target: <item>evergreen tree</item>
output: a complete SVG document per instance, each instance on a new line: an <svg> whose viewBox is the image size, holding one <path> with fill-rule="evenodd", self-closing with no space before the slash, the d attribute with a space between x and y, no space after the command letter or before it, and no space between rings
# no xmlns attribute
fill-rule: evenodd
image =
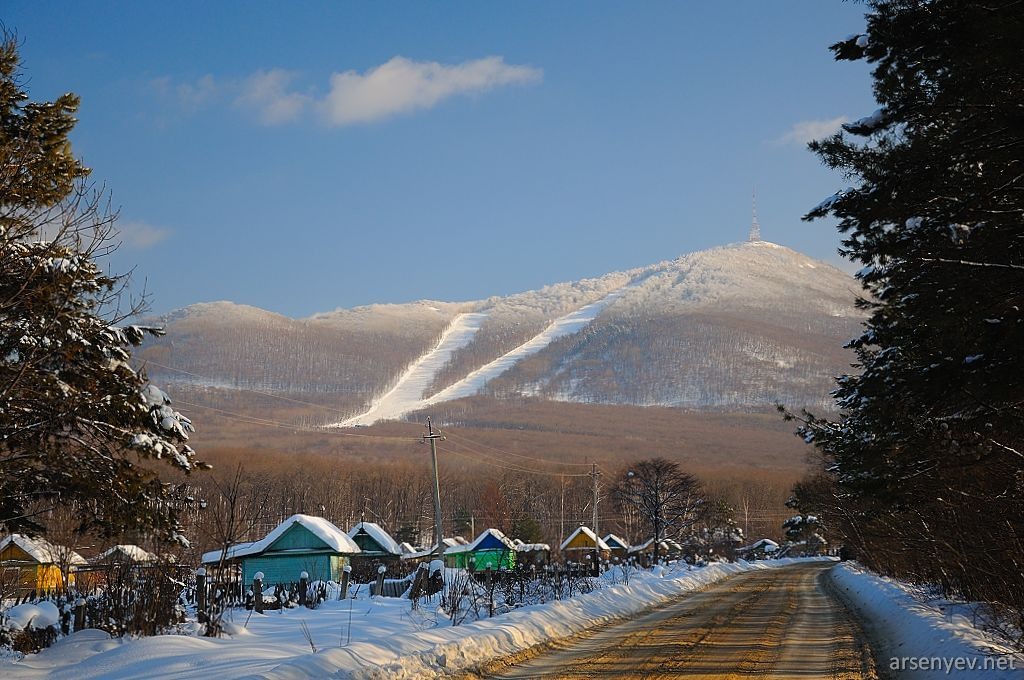
<svg viewBox="0 0 1024 680"><path fill-rule="evenodd" d="M32 103L20 84L17 42L10 35L0 37L0 289L0 527L8 531L45 531L47 516L57 507L74 508L82 529L113 533L129 529L153 530L165 536L175 536L182 491L158 478L159 460L187 473L200 465L187 443L190 421L172 409L169 398L130 365L130 349L159 329L117 325L139 309L119 310L125 280L104 273L97 260L115 246L114 216L105 210L104 195L91 190L86 181L89 172L72 154L68 136L74 125L78 99L69 93L52 102Z"/></svg>
<svg viewBox="0 0 1024 680"><path fill-rule="evenodd" d="M981 3L964 0L871 0L866 32L831 46L836 58L874 63L873 88L881 108L832 137L810 144L823 161L854 180L855 186L839 192L810 212L807 220L834 214L844 235L842 254L864 266L858 276L866 292L859 304L870 314L862 335L851 342L860 372L840 377L835 395L844 416L836 423L806 415L800 433L821 449L845 508L846 538L870 565L881 570L940 583L963 596L1011 604L1024 613L1024 421L1024 99L1024 3L1006 0Z"/></svg>

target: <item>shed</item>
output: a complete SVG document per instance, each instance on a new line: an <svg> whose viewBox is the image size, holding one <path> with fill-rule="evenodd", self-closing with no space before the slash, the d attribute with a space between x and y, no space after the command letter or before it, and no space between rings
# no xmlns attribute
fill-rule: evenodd
<svg viewBox="0 0 1024 680"><path fill-rule="evenodd" d="M489 567L496 570L513 568L516 563L516 552L515 545L500 530L489 528L484 531L470 544L450 548L445 551L444 558L447 567L467 568L473 565L476 570L483 570Z"/></svg>
<svg viewBox="0 0 1024 680"><path fill-rule="evenodd" d="M567 557L582 558L584 554L591 554L598 551L600 559L607 559L611 552L609 545L601 539L588 527L581 525L567 538L560 544L560 551Z"/></svg>
<svg viewBox="0 0 1024 680"><path fill-rule="evenodd" d="M75 583L74 567L86 564L86 560L73 549L51 543L41 538L34 538L15 533L0 539L0 575L5 583L17 583L17 595L25 595L32 591L41 592L58 590Z"/></svg>
<svg viewBox="0 0 1024 680"><path fill-rule="evenodd" d="M263 572L265 584L296 582L304 570L311 580L340 580L343 569L349 564L350 558L360 552L359 546L343 531L326 519L297 513L287 519L259 541L234 545L228 549L227 558L230 562L240 564L243 582L249 582L257 572ZM203 554L203 564L217 564L221 557L221 550L215 550Z"/></svg>
<svg viewBox="0 0 1024 680"><path fill-rule="evenodd" d="M755 559L764 559L770 557L775 557L779 551L779 544L772 540L767 538L763 538L753 543L736 549L736 555L741 558L746 560Z"/></svg>
<svg viewBox="0 0 1024 680"><path fill-rule="evenodd" d="M348 532L348 536L360 547L360 553L352 557L353 577L358 583L377 577L377 567L383 564L388 570L393 572L402 556L402 550L398 543L377 523L361 521Z"/></svg>
<svg viewBox="0 0 1024 680"><path fill-rule="evenodd" d="M550 548L549 544L541 543L527 544L514 539L516 555L516 565L528 567L532 565L539 567L546 565L549 561L550 555Z"/></svg>

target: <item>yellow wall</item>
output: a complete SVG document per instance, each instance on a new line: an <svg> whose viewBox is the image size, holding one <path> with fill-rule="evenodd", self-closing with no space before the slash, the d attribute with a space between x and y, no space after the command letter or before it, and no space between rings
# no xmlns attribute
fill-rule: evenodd
<svg viewBox="0 0 1024 680"><path fill-rule="evenodd" d="M16 577L19 589L26 591L35 590L40 592L63 589L64 585L62 573L59 567L53 564L39 564L29 555L14 544L9 544L0 554L0 562L6 562L10 561L20 563L9 568L5 566L3 575L5 580L9 579L10 569L17 569L18 573ZM69 575L69 585L74 583L74 575ZM30 562L34 564L24 564Z"/></svg>

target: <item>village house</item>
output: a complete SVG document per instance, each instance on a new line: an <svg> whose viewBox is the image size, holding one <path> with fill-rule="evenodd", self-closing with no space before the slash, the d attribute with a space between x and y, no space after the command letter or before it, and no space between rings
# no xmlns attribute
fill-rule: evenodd
<svg viewBox="0 0 1024 680"><path fill-rule="evenodd" d="M629 542L614 534L610 533L602 539L608 545L612 559L624 560L628 554L630 546Z"/></svg>
<svg viewBox="0 0 1024 680"><path fill-rule="evenodd" d="M360 548L347 534L326 519L297 513L288 518L262 539L249 543L240 543L229 547L226 556L227 564L240 567L243 582L250 582L256 573L263 572L265 585L298 582L301 572L306 572L310 580L340 580L344 567L349 565L352 557L360 553ZM203 554L202 561L204 565L218 565L222 555L222 550L214 550Z"/></svg>
<svg viewBox="0 0 1024 680"><path fill-rule="evenodd" d="M34 538L19 534L11 534L0 540L0 582L7 593L22 596L33 592L41 593L61 590L75 583L75 567L86 564L86 560L73 549L51 543L41 538Z"/></svg>
<svg viewBox="0 0 1024 680"><path fill-rule="evenodd" d="M580 524L558 548L566 560L579 561L585 559L588 554L592 556L596 551L602 560L606 560L611 554L611 550L606 542L596 536L591 528Z"/></svg>
<svg viewBox="0 0 1024 680"><path fill-rule="evenodd" d="M516 553L516 566L531 566L542 567L548 563L550 559L550 545L542 543L527 544L517 539L513 539Z"/></svg>
<svg viewBox="0 0 1024 680"><path fill-rule="evenodd" d="M392 536L376 523L361 521L348 532L348 536L359 546L360 552L352 557L352 563L353 571L358 573L355 580L362 580L369 574L376 575L376 566L383 565L390 571L394 571L399 563L403 553L402 549Z"/></svg>
<svg viewBox="0 0 1024 680"><path fill-rule="evenodd" d="M120 544L110 548L90 560L91 564L96 565L121 563L150 564L158 561L158 556L136 545L130 544Z"/></svg>
<svg viewBox="0 0 1024 680"><path fill-rule="evenodd" d="M513 542L497 529L489 528L484 531L471 543L450 548L445 551L444 556L445 565L449 567L464 568L471 568L475 570L484 570L489 567L494 570L507 569L513 568L516 563L516 549Z"/></svg>

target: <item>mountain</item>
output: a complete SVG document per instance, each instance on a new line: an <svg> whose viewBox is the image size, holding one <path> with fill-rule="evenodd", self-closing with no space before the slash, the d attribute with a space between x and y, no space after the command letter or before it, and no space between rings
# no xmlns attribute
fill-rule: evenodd
<svg viewBox="0 0 1024 680"><path fill-rule="evenodd" d="M759 240L700 251L650 266L503 297L460 303L427 301L336 310L294 320L251 307L222 302L194 305L159 318L168 336L149 343L139 354L153 380L191 390L214 390L234 403L257 402L324 407L304 415L323 424L368 424L473 395L502 399L527 397L555 401L643 406L668 406L729 411L762 409L779 400L793 406L829 407L832 377L846 370L853 356L841 347L856 331L864 315L852 304L859 284L843 271L784 247Z"/></svg>

